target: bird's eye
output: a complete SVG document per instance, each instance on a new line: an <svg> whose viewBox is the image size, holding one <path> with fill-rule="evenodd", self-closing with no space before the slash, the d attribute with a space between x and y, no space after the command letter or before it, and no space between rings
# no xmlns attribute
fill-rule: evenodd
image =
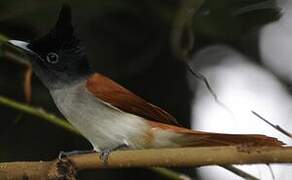
<svg viewBox="0 0 292 180"><path fill-rule="evenodd" d="M59 62L59 58L58 54L54 53L55 52L51 52L47 54L46 58L47 62L49 62L51 64L57 64Z"/></svg>

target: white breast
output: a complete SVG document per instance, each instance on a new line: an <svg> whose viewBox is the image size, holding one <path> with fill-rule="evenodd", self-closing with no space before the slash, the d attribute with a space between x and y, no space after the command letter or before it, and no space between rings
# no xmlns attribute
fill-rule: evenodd
<svg viewBox="0 0 292 180"><path fill-rule="evenodd" d="M98 150L111 147L115 147L125 142L127 142L130 147L135 148L142 148L144 143L140 141L145 137L145 131L149 128L147 124L143 122L143 118L121 111L114 107L91 95L85 88L85 82L84 82L64 88L50 91L53 98L58 108L67 119L71 123L89 140L94 147L95 150Z"/></svg>

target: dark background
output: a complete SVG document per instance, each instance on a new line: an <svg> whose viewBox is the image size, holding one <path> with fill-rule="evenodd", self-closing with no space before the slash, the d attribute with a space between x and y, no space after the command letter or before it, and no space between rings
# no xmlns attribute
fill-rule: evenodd
<svg viewBox="0 0 292 180"><path fill-rule="evenodd" d="M186 78L187 69L184 62L177 59L170 48L171 29L178 9L183 1L175 0L142 0L138 1L132 0L117 1L111 0L87 0L79 1L71 1L73 12L73 19L76 33L86 48L90 60L95 70L112 78L123 85L152 103L160 106L175 116L182 125L190 127L191 106L193 95ZM257 29L262 25L275 20L279 17L273 0L207 0L194 17L192 32L195 38L193 53L202 48L211 44L222 43L228 44L249 56L257 63L261 64L257 50ZM56 157L60 151L89 149L90 145L85 139L60 128L30 116L0 105L0 161L41 160L48 160ZM56 21L62 2L58 1L16 0L0 1L0 33L10 38L28 41L47 33ZM0 95L6 96L24 102L23 83L24 66L20 65L2 57L0 61ZM98 172L85 172L80 175L82 179L92 179L96 177L106 179L153 179L162 179L164 178L148 170L105 170ZM33 76L32 85L32 105L41 107L48 111L60 115L47 91L37 78ZM264 2L267 6L256 6Z"/></svg>

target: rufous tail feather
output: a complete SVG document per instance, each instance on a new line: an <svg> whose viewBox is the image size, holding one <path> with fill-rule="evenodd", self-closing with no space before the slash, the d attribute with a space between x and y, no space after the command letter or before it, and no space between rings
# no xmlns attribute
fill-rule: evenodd
<svg viewBox="0 0 292 180"><path fill-rule="evenodd" d="M178 146L184 147L191 146L223 146L236 145L259 146L283 146L284 143L275 138L263 135L253 134L230 134L212 133L192 130L171 125L161 123L152 121L148 121L148 123L151 127L151 131L156 135L156 142L158 141L162 142L166 140L165 137L167 137L167 141L175 143Z"/></svg>
<svg viewBox="0 0 292 180"><path fill-rule="evenodd" d="M181 138L179 138L177 142L182 146L222 146L237 145L258 146L281 146L285 144L275 138L266 136L265 135L249 134L245 135L241 134L223 134L217 133L197 132L195 131L191 133L180 133L182 134Z"/></svg>

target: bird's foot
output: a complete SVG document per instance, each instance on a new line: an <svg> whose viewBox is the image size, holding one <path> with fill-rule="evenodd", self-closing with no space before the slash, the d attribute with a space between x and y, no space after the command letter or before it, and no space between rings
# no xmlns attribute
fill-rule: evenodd
<svg viewBox="0 0 292 180"><path fill-rule="evenodd" d="M61 160L68 157L69 156L75 155L86 154L96 152L95 150L82 150L78 151L78 150L76 151L71 151L67 152L61 151L58 156L58 159Z"/></svg>
<svg viewBox="0 0 292 180"><path fill-rule="evenodd" d="M100 160L102 161L103 165L107 165L109 156L112 152L120 149L127 148L129 147L127 143L122 143L124 144L121 144L115 147L106 148L100 151Z"/></svg>

